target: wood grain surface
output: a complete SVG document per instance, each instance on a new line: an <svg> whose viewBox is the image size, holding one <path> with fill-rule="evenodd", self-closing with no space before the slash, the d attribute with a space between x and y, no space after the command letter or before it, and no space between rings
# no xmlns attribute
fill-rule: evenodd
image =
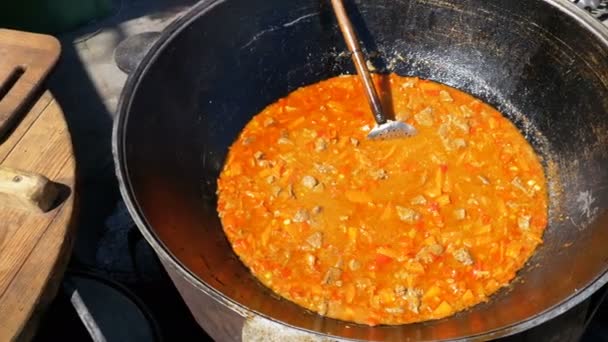
<svg viewBox="0 0 608 342"><path fill-rule="evenodd" d="M46 306L55 296L68 261L75 232L76 208L76 166L69 131L62 111L49 92L45 92L31 108L4 142L0 143L0 167L7 167L40 174L61 186L60 199L53 209L45 213L35 213L8 207L0 202L0 318L0 341L28 340L34 335L40 315Z"/></svg>
<svg viewBox="0 0 608 342"><path fill-rule="evenodd" d="M27 100L33 96L57 61L60 53L61 47L57 39L51 36L5 29L0 29L0 140L5 136L17 121Z"/></svg>

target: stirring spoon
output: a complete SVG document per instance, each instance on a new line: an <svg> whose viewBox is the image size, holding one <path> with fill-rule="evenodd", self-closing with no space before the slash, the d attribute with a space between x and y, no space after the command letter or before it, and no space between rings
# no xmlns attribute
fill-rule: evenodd
<svg viewBox="0 0 608 342"><path fill-rule="evenodd" d="M347 46L352 54L352 58L359 76L363 83L366 96L375 120L377 124L368 134L369 139L383 140L388 139L403 138L415 135L417 131L414 127L406 123L399 121L388 120L382 108L381 102L375 88L356 34L344 7L343 0L331 0L332 6Z"/></svg>

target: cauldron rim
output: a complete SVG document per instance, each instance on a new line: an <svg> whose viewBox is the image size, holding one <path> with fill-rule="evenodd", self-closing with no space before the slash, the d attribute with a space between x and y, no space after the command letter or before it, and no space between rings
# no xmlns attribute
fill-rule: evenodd
<svg viewBox="0 0 608 342"><path fill-rule="evenodd" d="M133 188L128 176L125 153L125 128L135 94L147 71L161 54L169 43L191 24L216 6L228 0L201 0L190 8L184 15L176 19L167 26L134 71L128 77L118 102L117 111L113 126L112 139L112 151L116 174L122 198L130 214L143 236L152 247L160 258L176 270L188 283L220 303L226 306L245 318L260 316L282 325L321 336L329 336L321 332L313 331L292 325L251 309L242 304L227 297L217 290L204 282L176 257L157 235L154 231L137 203ZM579 304L608 282L608 270L597 276L588 286L575 292L557 304L526 319L510 325L497 328L475 335L463 337L457 341L472 340L483 340L508 336L521 332L546 322L558 316ZM608 47L608 28L571 2L567 0L539 0L554 7L564 14L573 19L586 30L596 36L600 43ZM339 337L345 341L350 338Z"/></svg>

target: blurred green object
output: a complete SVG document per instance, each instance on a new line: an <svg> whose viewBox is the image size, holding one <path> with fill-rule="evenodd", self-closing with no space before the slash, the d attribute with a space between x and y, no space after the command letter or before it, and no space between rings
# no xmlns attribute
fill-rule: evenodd
<svg viewBox="0 0 608 342"><path fill-rule="evenodd" d="M52 34L56 34L76 29L80 26L102 18L106 16L111 12L112 6L112 0L4 0L0 0L0 27L8 28L40 33Z"/></svg>

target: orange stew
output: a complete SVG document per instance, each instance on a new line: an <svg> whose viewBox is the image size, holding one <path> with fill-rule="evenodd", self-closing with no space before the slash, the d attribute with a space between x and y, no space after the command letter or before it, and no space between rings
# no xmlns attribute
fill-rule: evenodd
<svg viewBox="0 0 608 342"><path fill-rule="evenodd" d="M547 195L543 169L532 148L512 123L490 106L456 89L435 82L393 75L373 76L378 85L382 76L389 87L396 119L410 123L419 130L416 136L399 140L371 141L365 137L374 124L359 80L353 76L336 77L299 89L266 108L249 122L231 148L218 182L218 209L225 232L236 254L260 281L282 297L325 316L366 324L401 324L445 317L484 301L511 280L540 243L547 221Z"/></svg>

